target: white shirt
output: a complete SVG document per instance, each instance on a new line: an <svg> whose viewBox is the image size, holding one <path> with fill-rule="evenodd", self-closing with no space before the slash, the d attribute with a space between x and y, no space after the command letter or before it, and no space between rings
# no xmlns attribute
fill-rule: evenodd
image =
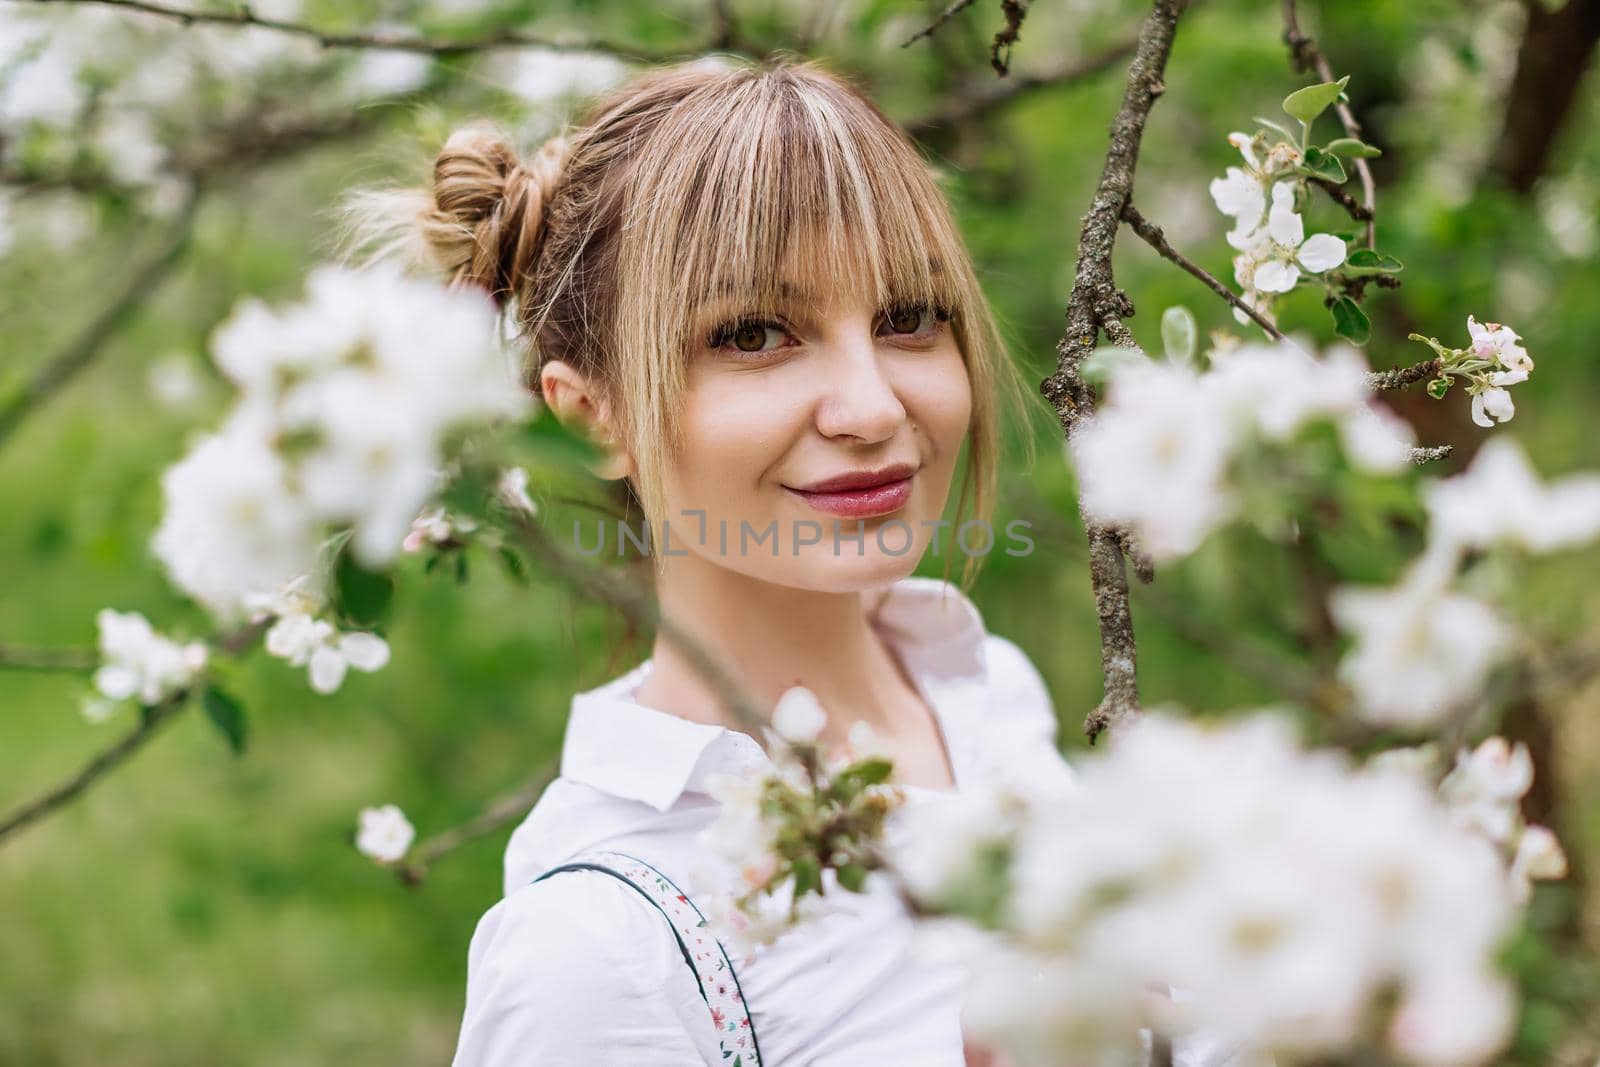
<svg viewBox="0 0 1600 1067"><path fill-rule="evenodd" d="M697 836L715 817L718 805L704 789L709 775L771 764L758 743L746 733L678 718L632 699L654 664L649 659L620 677L573 697L558 776L512 835L505 854L504 897L482 916L471 939L465 1009L453 1067L694 1067L723 1064L708 1010L665 918L628 885L598 873L562 873L535 884L536 876L587 848L604 846L651 862L695 900L708 852ZM912 952L913 923L897 901L885 895L841 894L844 902L737 965L764 1067L965 1067L960 1017L964 973L956 963L933 964ZM894 650L936 717L951 758L956 790L1002 775L1070 781L1073 772L1055 749L1056 722L1044 681L1023 652L1005 637L987 633L977 608L958 588L938 578L908 577L867 595L869 620ZM937 791L912 789L909 804Z"/></svg>

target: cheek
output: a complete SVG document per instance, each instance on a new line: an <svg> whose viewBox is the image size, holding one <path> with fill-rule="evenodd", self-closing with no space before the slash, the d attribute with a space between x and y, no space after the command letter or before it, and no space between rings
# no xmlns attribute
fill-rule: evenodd
<svg viewBox="0 0 1600 1067"><path fill-rule="evenodd" d="M805 416L793 388L782 388L774 375L730 375L691 376L686 385L681 417L683 448L668 464L669 492L674 486L690 507L699 507L709 500L729 501L755 491L764 472L780 460L795 438L795 424Z"/></svg>
<svg viewBox="0 0 1600 1067"><path fill-rule="evenodd" d="M931 440L941 462L951 462L968 430L972 413L972 392L967 370L959 350L952 345L949 349L927 355L924 362L909 367L899 390L909 416Z"/></svg>

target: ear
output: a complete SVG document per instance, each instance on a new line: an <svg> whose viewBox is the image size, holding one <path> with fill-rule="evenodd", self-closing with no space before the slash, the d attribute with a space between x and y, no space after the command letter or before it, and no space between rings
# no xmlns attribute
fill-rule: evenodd
<svg viewBox="0 0 1600 1067"><path fill-rule="evenodd" d="M638 471L633 455L621 444L608 406L586 377L569 364L554 359L542 367L540 373L540 387L544 401L551 411L564 425L573 427L604 450L604 458L589 468L599 477L612 480L627 477Z"/></svg>

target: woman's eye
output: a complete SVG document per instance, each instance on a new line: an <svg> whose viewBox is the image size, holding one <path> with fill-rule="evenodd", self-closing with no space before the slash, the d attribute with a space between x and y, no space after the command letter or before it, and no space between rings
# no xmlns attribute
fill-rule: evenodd
<svg viewBox="0 0 1600 1067"><path fill-rule="evenodd" d="M898 334L917 334L930 331L934 328L935 320L942 322L948 319L948 314L943 309L924 304L913 304L892 308L886 313L885 322L891 331Z"/></svg>
<svg viewBox="0 0 1600 1067"><path fill-rule="evenodd" d="M788 332L780 323L762 319L745 319L725 324L714 331L708 339L709 346L716 350L729 345L737 351L749 354L768 352L781 345Z"/></svg>

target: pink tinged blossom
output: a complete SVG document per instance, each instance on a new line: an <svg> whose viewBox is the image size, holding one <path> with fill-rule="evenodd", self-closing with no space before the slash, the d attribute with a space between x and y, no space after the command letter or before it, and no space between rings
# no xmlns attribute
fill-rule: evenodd
<svg viewBox="0 0 1600 1067"><path fill-rule="evenodd" d="M360 810L356 845L359 851L381 863L394 863L403 858L415 837L415 830L400 808L392 803L378 807L367 807Z"/></svg>
<svg viewBox="0 0 1600 1067"><path fill-rule="evenodd" d="M1463 749L1458 753L1456 765L1440 785L1440 793L1458 823L1500 845L1508 842L1519 820L1519 801L1532 784L1534 771L1531 756L1525 744L1518 742L1514 749L1503 737L1495 736L1485 740L1473 751Z"/></svg>
<svg viewBox="0 0 1600 1067"><path fill-rule="evenodd" d="M1521 344L1519 335L1509 327L1498 323L1489 322L1480 324L1469 314L1468 329L1474 354L1481 359L1498 362L1505 371L1522 372L1523 378L1535 368L1533 362Z"/></svg>

